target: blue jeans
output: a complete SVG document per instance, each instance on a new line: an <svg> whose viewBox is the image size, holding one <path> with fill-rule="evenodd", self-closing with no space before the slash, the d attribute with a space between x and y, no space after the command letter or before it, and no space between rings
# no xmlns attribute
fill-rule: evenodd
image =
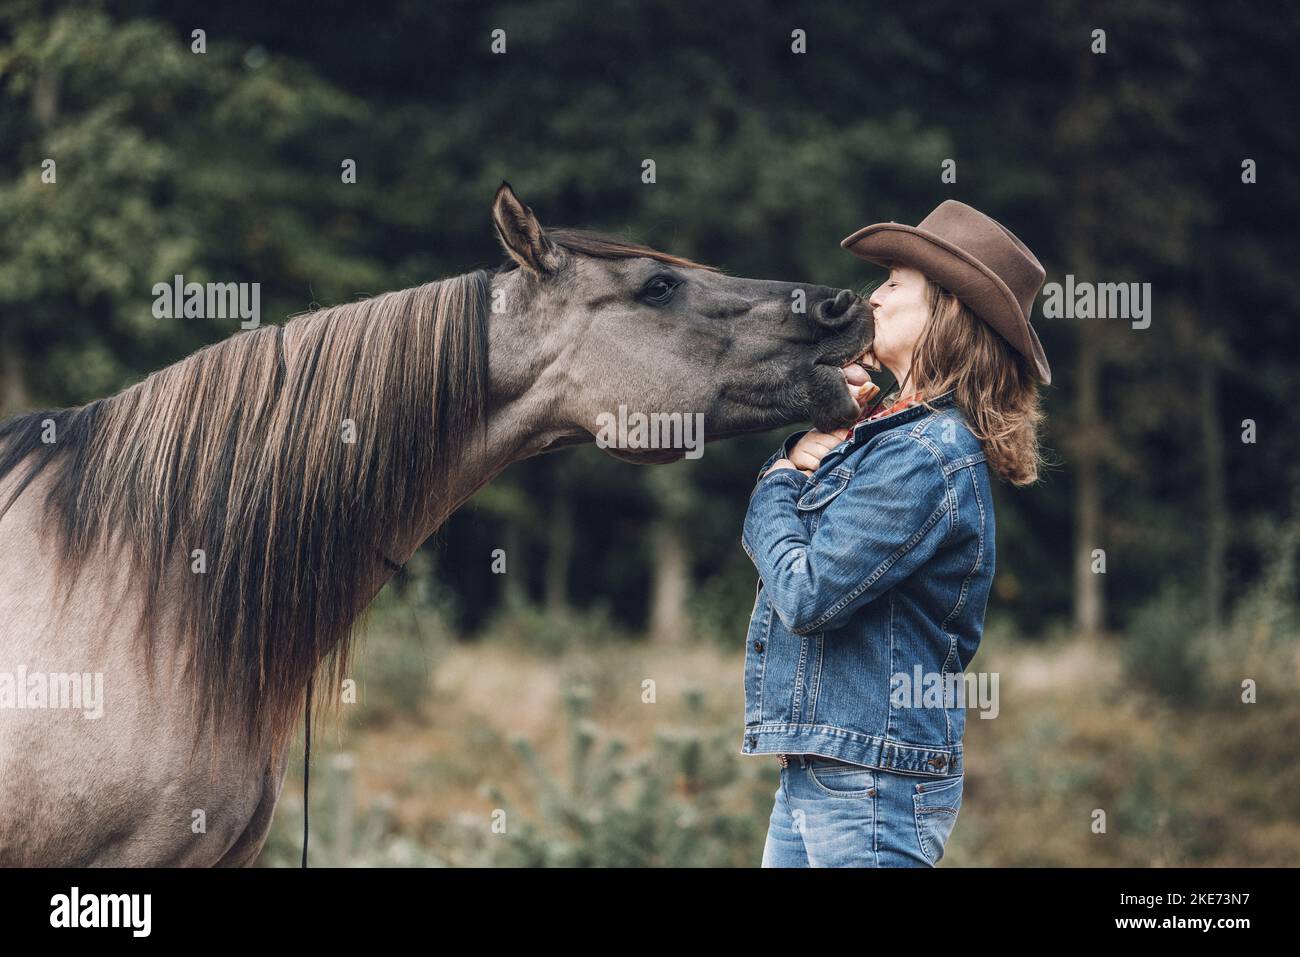
<svg viewBox="0 0 1300 957"><path fill-rule="evenodd" d="M965 774L936 778L865 767L815 755L789 755L788 766L780 769L780 778L763 853L762 867L934 867L942 857L961 804Z"/></svg>

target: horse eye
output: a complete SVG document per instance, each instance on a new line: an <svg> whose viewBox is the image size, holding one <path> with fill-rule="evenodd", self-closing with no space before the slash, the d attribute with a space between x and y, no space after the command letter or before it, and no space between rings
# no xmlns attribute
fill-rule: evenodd
<svg viewBox="0 0 1300 957"><path fill-rule="evenodd" d="M660 304L667 302L679 283L674 278L662 275L658 275L651 278L646 282L641 291L641 297L653 303Z"/></svg>

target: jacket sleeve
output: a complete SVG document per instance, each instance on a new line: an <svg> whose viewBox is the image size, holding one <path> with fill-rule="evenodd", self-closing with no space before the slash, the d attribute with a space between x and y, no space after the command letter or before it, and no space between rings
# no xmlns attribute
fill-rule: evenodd
<svg viewBox="0 0 1300 957"><path fill-rule="evenodd" d="M829 503L810 542L795 506L806 485L805 475L795 470L779 470L760 480L751 496L742 533L742 545L759 572L774 609L784 625L794 634L841 627L855 611L909 576L937 552L952 528L951 500L942 463L922 440L901 431L885 436L864 459L842 492Z"/></svg>
<svg viewBox="0 0 1300 957"><path fill-rule="evenodd" d="M784 440L780 448L767 459L758 471L757 478L761 479L764 472L780 458L789 458L794 447L802 436L807 433L810 429L803 429L793 433Z"/></svg>

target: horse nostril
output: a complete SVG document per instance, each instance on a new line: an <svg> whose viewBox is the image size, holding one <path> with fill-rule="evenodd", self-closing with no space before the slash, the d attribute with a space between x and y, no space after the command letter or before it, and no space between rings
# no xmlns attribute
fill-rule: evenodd
<svg viewBox="0 0 1300 957"><path fill-rule="evenodd" d="M850 290L843 289L834 298L823 301L823 314L830 318L837 317L847 312L856 297Z"/></svg>
<svg viewBox="0 0 1300 957"><path fill-rule="evenodd" d="M836 330L845 323L837 321L844 319L848 314L857 297L851 290L843 289L835 297L826 299L819 303L816 309L816 315L819 322L823 325Z"/></svg>

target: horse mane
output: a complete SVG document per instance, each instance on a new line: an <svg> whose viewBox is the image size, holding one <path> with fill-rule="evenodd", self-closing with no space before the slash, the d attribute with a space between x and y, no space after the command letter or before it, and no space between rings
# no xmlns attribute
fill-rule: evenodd
<svg viewBox="0 0 1300 957"><path fill-rule="evenodd" d="M550 239L566 249L584 255L597 258L614 259L646 257L667 264L718 272L716 267L699 263L687 258L664 252L645 245L625 240L592 230L568 228L553 228L543 231Z"/></svg>
<svg viewBox="0 0 1300 957"><path fill-rule="evenodd" d="M27 464L0 516L40 474L51 477L45 505L61 536L62 561L74 573L118 531L124 533L133 575L141 583L140 628L152 650L153 629L165 588L175 582L179 628L192 649L187 666L202 720L244 729L251 741L276 751L289 740L308 684L322 662L335 690L347 672L353 624L373 595L365 589L379 578L388 532L421 520L468 441L483 432L488 392L488 300L491 272L479 271L300 315L284 326L263 326L206 347L112 396L74 408L26 413L0 424L0 481ZM192 572L193 550L205 551L206 572ZM343 440L346 421L355 425L355 441ZM41 441L53 424L55 442Z"/></svg>

